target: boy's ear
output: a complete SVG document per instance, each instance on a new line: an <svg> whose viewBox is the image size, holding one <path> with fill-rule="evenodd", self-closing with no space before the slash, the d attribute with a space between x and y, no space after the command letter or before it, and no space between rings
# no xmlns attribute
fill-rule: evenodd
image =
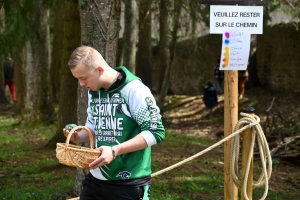
<svg viewBox="0 0 300 200"><path fill-rule="evenodd" d="M102 67L98 66L97 69L100 73L101 74L103 74L104 70Z"/></svg>

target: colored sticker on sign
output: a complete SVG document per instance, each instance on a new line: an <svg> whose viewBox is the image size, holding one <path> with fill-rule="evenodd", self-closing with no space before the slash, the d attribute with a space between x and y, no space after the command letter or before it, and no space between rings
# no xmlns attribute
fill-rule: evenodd
<svg viewBox="0 0 300 200"><path fill-rule="evenodd" d="M223 62L222 67L224 68L228 66L230 57L229 57L230 55L229 48L228 46L230 42L230 34L229 32L225 32L224 35L223 39L224 38L225 38L224 41L224 46L225 44L224 50L222 62Z"/></svg>
<svg viewBox="0 0 300 200"><path fill-rule="evenodd" d="M219 69L222 70L246 70L248 62L250 49L250 42L251 34L248 32L243 31L229 30L230 31L225 31L223 34L221 56L221 60Z"/></svg>

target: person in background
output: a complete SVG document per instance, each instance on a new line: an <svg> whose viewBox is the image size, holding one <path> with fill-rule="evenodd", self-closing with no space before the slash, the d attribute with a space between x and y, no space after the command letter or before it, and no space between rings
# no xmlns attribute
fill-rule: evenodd
<svg viewBox="0 0 300 200"><path fill-rule="evenodd" d="M142 83L142 81L123 66L114 68L110 67L99 52L93 48L86 46L79 46L71 55L68 65L74 77L77 78L80 84L88 89L88 101L87 118L85 126L90 129L94 136L96 148L101 151L101 155L89 165L90 169L89 173L83 183L83 189L80 195L81 200L93 199L102 200L129 199L133 200L150 199L151 173L151 146L162 142L165 137L165 131L159 109L153 96L149 88ZM89 141L88 133L83 129L73 133L71 140L75 143L79 143ZM64 134L66 138L70 131L63 129Z"/></svg>
<svg viewBox="0 0 300 200"><path fill-rule="evenodd" d="M223 86L224 74L224 70L220 70L219 67L220 69L220 59L218 59L216 65L214 69L214 75L216 82L216 87L217 93L220 94L218 95L223 94Z"/></svg>
<svg viewBox="0 0 300 200"><path fill-rule="evenodd" d="M238 91L239 99L242 99L245 92L245 85L248 80L248 71L246 70L242 70L238 71Z"/></svg>
<svg viewBox="0 0 300 200"><path fill-rule="evenodd" d="M207 117L211 117L212 113L212 109L218 104L218 100L217 93L212 81L210 80L208 80L205 87L204 88L203 100L206 107Z"/></svg>
<svg viewBox="0 0 300 200"><path fill-rule="evenodd" d="M14 66L13 61L10 56L7 56L5 60L3 61L4 77L5 82L4 83L4 90L8 85L10 93L13 100L14 101L16 101L15 83L14 78Z"/></svg>

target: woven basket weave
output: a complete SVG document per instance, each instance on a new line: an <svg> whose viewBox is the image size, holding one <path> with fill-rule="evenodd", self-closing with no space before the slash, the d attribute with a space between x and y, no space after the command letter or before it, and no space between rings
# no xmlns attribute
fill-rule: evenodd
<svg viewBox="0 0 300 200"><path fill-rule="evenodd" d="M93 139L93 135L92 134L88 128L84 126L75 126L70 132L66 140L66 143L57 143L56 152L56 156L61 164L67 165L68 166L80 168L85 169L89 169L89 164L99 157L101 153L99 150L97 150L93 149L94 145ZM69 144L72 134L79 129L85 129L87 132L89 136L90 142L90 148L85 147L76 145Z"/></svg>

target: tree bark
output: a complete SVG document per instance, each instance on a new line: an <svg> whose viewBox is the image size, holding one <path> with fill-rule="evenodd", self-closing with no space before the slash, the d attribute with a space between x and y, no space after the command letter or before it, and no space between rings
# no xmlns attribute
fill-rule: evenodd
<svg viewBox="0 0 300 200"><path fill-rule="evenodd" d="M55 117L54 112L54 108L52 102L51 103L49 76L49 42L48 44L49 36L49 27L48 22L49 14L48 10L42 2L38 2L38 8L36 13L30 13L33 15L30 16L32 28L36 30L35 34L31 41L26 43L27 61L26 70L27 96L25 106L27 112L26 115L26 119L32 122L37 123L44 123L46 124L53 123Z"/></svg>
<svg viewBox="0 0 300 200"><path fill-rule="evenodd" d="M4 91L3 87L0 87L0 104L1 106L6 105L10 104L9 103L9 102L6 97L5 95L5 91Z"/></svg>
<svg viewBox="0 0 300 200"><path fill-rule="evenodd" d="M59 102L60 83L61 71L62 67L66 67L66 63L62 62L64 52L63 51L63 43L64 39L65 39L63 34L64 30L64 25L65 17L68 7L64 6L66 5L66 1L62 1L57 3L54 8L54 17L53 38L53 45L51 57L52 57L50 67L50 79L52 95L53 102L56 104Z"/></svg>
<svg viewBox="0 0 300 200"><path fill-rule="evenodd" d="M120 0L111 1L101 0L95 0L91 1L84 1L86 2L79 1L80 10L81 30L81 44L92 47L99 51L110 66L114 67L116 63L116 57L117 45L120 27L119 21L120 15ZM77 121L78 125L84 125L86 120L87 115L86 111L87 107L87 90L79 85L78 88L78 100ZM77 195L80 195L82 188L82 182L88 172L87 170L77 169L76 181L74 190ZM84 143L83 146L89 146L89 143Z"/></svg>
<svg viewBox="0 0 300 200"><path fill-rule="evenodd" d="M12 48L12 57L14 61L14 66L15 88L17 96L15 104L15 113L20 115L23 116L25 105L26 95L26 58L25 43L19 43L18 46Z"/></svg>
<svg viewBox="0 0 300 200"><path fill-rule="evenodd" d="M152 21L151 14L151 9L152 1L150 0L140 0L139 3L139 18L138 47L137 56L136 75L142 79L143 83L151 89L152 89L152 55L151 34L151 30L152 26L151 19Z"/></svg>
<svg viewBox="0 0 300 200"><path fill-rule="evenodd" d="M159 72L160 77L159 78L158 91L161 91L163 82L165 75L166 70L169 64L169 58L170 58L168 33L169 29L169 14L170 0L161 0L160 3L160 18L159 16L160 26L159 32L160 40L159 44L160 60L160 69L159 67L160 74Z"/></svg>
<svg viewBox="0 0 300 200"><path fill-rule="evenodd" d="M14 73L15 89L17 96L17 98L14 106L14 110L15 114L22 114L21 111L23 111L25 107L26 91L26 61L25 42L20 38L24 38L18 34L16 39L15 37L17 36L12 36L13 38L14 39L10 38L13 31L10 30L15 27L13 27L10 22L12 17L12 12L13 14L16 9L18 10L22 10L22 5L20 1L15 1L13 2L7 1L4 7L5 11L5 26L3 27L8 27L10 28L6 28L12 32L10 32L6 33L8 34L7 39L9 42L5 45L7 49L10 49L11 56L14 62Z"/></svg>
<svg viewBox="0 0 300 200"><path fill-rule="evenodd" d="M3 61L4 60L0 59L0 64L1 62L0 69L0 104L9 104L9 103L5 95L4 79L3 66ZM0 33L1 35L4 29L2 28L5 27L5 19L4 8L2 5L0 8Z"/></svg>
<svg viewBox="0 0 300 200"><path fill-rule="evenodd" d="M126 0L125 2L124 0L125 6L125 23L124 27L123 46L123 61L122 65L126 66L131 72L135 74L136 69L135 65L136 61L136 51L137 31L137 19L138 17L137 4L136 0Z"/></svg>
<svg viewBox="0 0 300 200"><path fill-rule="evenodd" d="M60 71L59 75L60 79L55 80L59 82L60 87L59 98L59 106L57 122L57 128L55 136L48 142L47 147L55 149L56 143L60 142L64 142L66 139L62 131L66 124L77 124L77 89L78 81L73 77L67 64L69 58L73 51L76 47L80 46L80 22L80 18L77 0L67 0L61 5L59 9L61 13L57 16L62 16L62 13L64 13L64 18L56 17L56 20L63 20L64 28L61 32L61 35L58 34L53 36L62 38L63 42L61 42L63 45L61 50L62 56L60 55L61 59L61 63L57 63L60 67L59 71Z"/></svg>

